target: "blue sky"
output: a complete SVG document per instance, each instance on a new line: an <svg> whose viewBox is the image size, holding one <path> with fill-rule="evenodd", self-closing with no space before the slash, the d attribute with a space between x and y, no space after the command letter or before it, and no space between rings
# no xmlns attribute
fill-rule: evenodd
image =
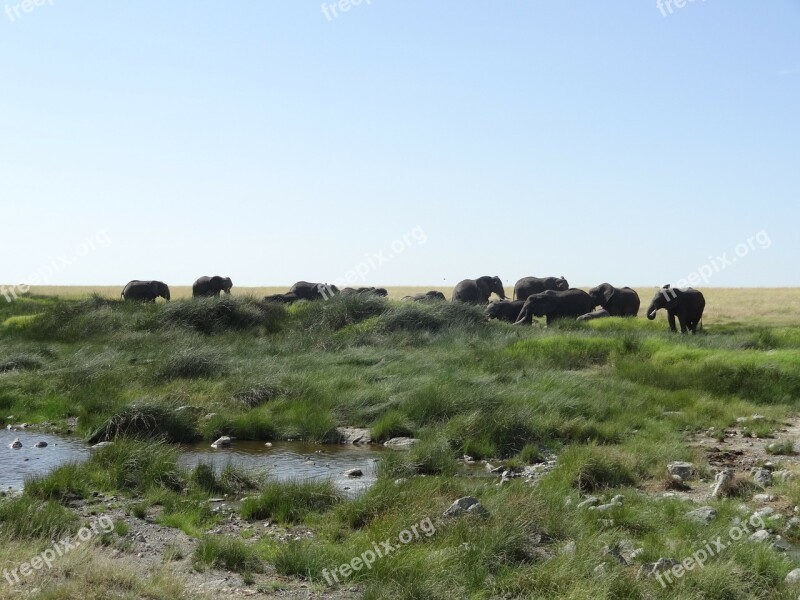
<svg viewBox="0 0 800 600"><path fill-rule="evenodd" d="M136 277L183 285L204 274L229 274L238 285L284 285L300 279L334 281L381 251L391 258L369 266L364 284L451 285L463 278L497 274L510 284L525 275L564 275L574 284L658 285L688 277L726 253L737 260L707 276L700 286L800 286L800 34L800 0L696 0L663 15L653 0L598 2L367 0L328 20L318 0L85 2L50 0L28 12L0 0L0 243L0 282L19 283L55 263L45 282L54 285L121 284ZM87 241L102 234L108 242L86 252ZM424 244L408 235L424 231Z"/></svg>

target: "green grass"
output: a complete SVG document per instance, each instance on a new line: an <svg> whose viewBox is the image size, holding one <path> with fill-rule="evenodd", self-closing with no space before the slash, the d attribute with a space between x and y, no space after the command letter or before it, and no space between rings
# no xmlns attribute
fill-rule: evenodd
<svg viewBox="0 0 800 600"><path fill-rule="evenodd" d="M687 434L737 426L760 438L772 435L796 411L800 388L800 325L781 310L760 309L752 320L742 308L713 308L702 335L671 335L663 319L608 319L543 328L484 322L480 308L448 303L406 303L374 298L341 298L286 307L243 297L137 305L99 297L73 301L25 297L12 304L0 303L0 411L19 420L60 422L78 416L77 433L87 439L115 441L82 464L63 466L44 477L30 479L21 500L0 500L0 539L40 541L79 526L61 505L99 491L135 499L127 510L202 539L191 561L200 568L217 567L251 575L271 564L280 574L327 586L323 573L430 517L436 534L419 537L340 584L358 586L365 598L643 598L789 598L798 595L782 582L792 564L768 548L741 541L664 591L656 581L635 578L639 564L666 556L683 559L716 535L725 535L749 495L712 502L721 515L704 528L687 519L683 501L655 497L663 490L666 464L674 460L705 461L687 441ZM206 463L188 471L178 467L174 442L230 436L250 440L336 441L338 426L366 427L379 442L400 435L421 440L410 452L383 452L378 483L356 499L345 499L326 483L261 481L231 468L216 472ZM221 519L207 499L223 495L241 499L240 516L311 530L314 536L287 543L259 537L206 536ZM499 488L479 462L470 470L457 461L462 455L522 467L555 453L558 466L534 487L516 479ZM446 507L463 495L476 495L491 515L486 519L440 519ZM628 539L645 551L633 567L623 567L602 554L604 546ZM585 495L624 496L624 504L602 514L576 508ZM790 481L779 489L792 507L800 501L800 484ZM758 413L766 419L737 425L736 418ZM778 443L771 452L789 457L791 445ZM593 569L608 561L608 574L598 578ZM800 533L781 533L799 543ZM574 554L561 554L573 542Z"/></svg>

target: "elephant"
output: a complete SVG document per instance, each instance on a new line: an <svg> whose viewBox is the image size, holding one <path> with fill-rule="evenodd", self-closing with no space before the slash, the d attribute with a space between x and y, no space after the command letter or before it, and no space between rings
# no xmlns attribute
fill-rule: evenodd
<svg viewBox="0 0 800 600"><path fill-rule="evenodd" d="M474 280L470 279L463 280L456 285L453 291L452 301L457 301L479 305L487 303L492 291L502 299L506 298L502 282L498 276L483 276Z"/></svg>
<svg viewBox="0 0 800 600"><path fill-rule="evenodd" d="M531 324L533 316L546 317L548 326L558 319L570 317L575 318L590 312L595 308L594 302L589 294L577 288L572 288L564 291L547 290L537 294L530 295L525 301L515 325Z"/></svg>
<svg viewBox="0 0 800 600"><path fill-rule="evenodd" d="M596 319L600 318L604 318L612 316L607 310L603 309L597 310L577 317L576 321L587 321Z"/></svg>
<svg viewBox="0 0 800 600"><path fill-rule="evenodd" d="M675 317L679 322L682 333L687 333L687 329L694 335L699 324L702 329L701 320L705 305L705 298L701 292L692 288L672 288L668 283L656 293L647 311L646 315L649 320L654 320L658 310L663 308L667 310L669 326L672 332L677 332Z"/></svg>
<svg viewBox="0 0 800 600"><path fill-rule="evenodd" d="M152 281L131 280L123 289L121 296L124 300L135 300L147 302L154 302L157 297L163 297L166 301L170 301L170 291L168 286L164 282L150 280Z"/></svg>
<svg viewBox="0 0 800 600"><path fill-rule="evenodd" d="M408 301L446 301L446 297L441 291L432 290L427 292L404 296L401 300Z"/></svg>
<svg viewBox="0 0 800 600"><path fill-rule="evenodd" d="M213 276L214 277L202 276L195 281L192 287L193 297L206 297L210 296L219 297L221 291L229 295L232 287L232 282L229 277Z"/></svg>
<svg viewBox="0 0 800 600"><path fill-rule="evenodd" d="M352 288L347 288L343 288L339 293L346 296L359 295L367 295L379 297L388 297L388 291L383 288L368 287Z"/></svg>
<svg viewBox="0 0 800 600"><path fill-rule="evenodd" d="M595 302L595 306L599 305L608 312L610 316L619 317L637 317L640 306L640 299L636 291L629 287L617 288L608 283L604 283L589 290L589 294Z"/></svg>
<svg viewBox="0 0 800 600"><path fill-rule="evenodd" d="M327 299L339 293L339 289L335 285L324 283L314 283L303 281L299 281L290 288L289 293L293 293L300 299L312 300Z"/></svg>
<svg viewBox="0 0 800 600"><path fill-rule="evenodd" d="M290 304L299 300L298 296L293 293L285 293L283 294L276 294L264 297L263 300L265 302L276 302L286 304Z"/></svg>
<svg viewBox="0 0 800 600"><path fill-rule="evenodd" d="M515 283L513 298L515 300L525 300L531 295L543 292L548 290L559 291L565 291L569 289L569 284L563 276L561 277L547 277L543 278L533 277L526 277L522 278Z"/></svg>
<svg viewBox="0 0 800 600"><path fill-rule="evenodd" d="M525 302L524 300L502 300L489 303L485 310L486 319L495 319L515 323Z"/></svg>

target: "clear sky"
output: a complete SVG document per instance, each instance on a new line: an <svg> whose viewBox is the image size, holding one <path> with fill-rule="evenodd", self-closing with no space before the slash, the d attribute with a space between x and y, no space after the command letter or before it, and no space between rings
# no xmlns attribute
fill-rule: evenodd
<svg viewBox="0 0 800 600"><path fill-rule="evenodd" d="M50 285L122 284L131 279L158 279L184 286L203 274L229 275L238 285L284 285L300 279L332 282L359 268L367 285L451 285L464 278L496 274L510 284L522 275L564 275L574 284L658 285L705 273L704 286L799 286L800 275L800 0L697 0L659 9L655 0L565 1L364 0L345 12L319 0L119 1L35 0L42 5L0 2L0 282L19 284L39 272Z"/></svg>

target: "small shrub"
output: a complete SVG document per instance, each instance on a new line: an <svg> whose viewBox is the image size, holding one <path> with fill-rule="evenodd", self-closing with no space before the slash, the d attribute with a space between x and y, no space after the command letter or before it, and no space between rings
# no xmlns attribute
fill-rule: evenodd
<svg viewBox="0 0 800 600"><path fill-rule="evenodd" d="M199 438L195 425L188 411L177 412L168 407L147 403L128 405L108 419L89 436L88 443L93 444L103 441L110 441L120 437L125 437L139 439L157 439L162 438L170 442L191 442Z"/></svg>
<svg viewBox="0 0 800 600"><path fill-rule="evenodd" d="M198 544L193 556L195 564L224 569L240 573L263 572L263 564L255 548L236 538L225 536L206 536L201 539Z"/></svg>
<svg viewBox="0 0 800 600"><path fill-rule="evenodd" d="M341 501L341 496L331 481L310 481L306 482L290 481L288 482L267 482L258 496L245 499L242 503L241 510L241 517L247 520L254 520L271 518L284 523L300 523L309 513L326 511Z"/></svg>
<svg viewBox="0 0 800 600"><path fill-rule="evenodd" d="M20 540L35 539L48 540L59 539L77 530L78 517L73 511L65 508L53 501L43 501L26 495L17 498L0 502L0 539L9 540Z"/></svg>

